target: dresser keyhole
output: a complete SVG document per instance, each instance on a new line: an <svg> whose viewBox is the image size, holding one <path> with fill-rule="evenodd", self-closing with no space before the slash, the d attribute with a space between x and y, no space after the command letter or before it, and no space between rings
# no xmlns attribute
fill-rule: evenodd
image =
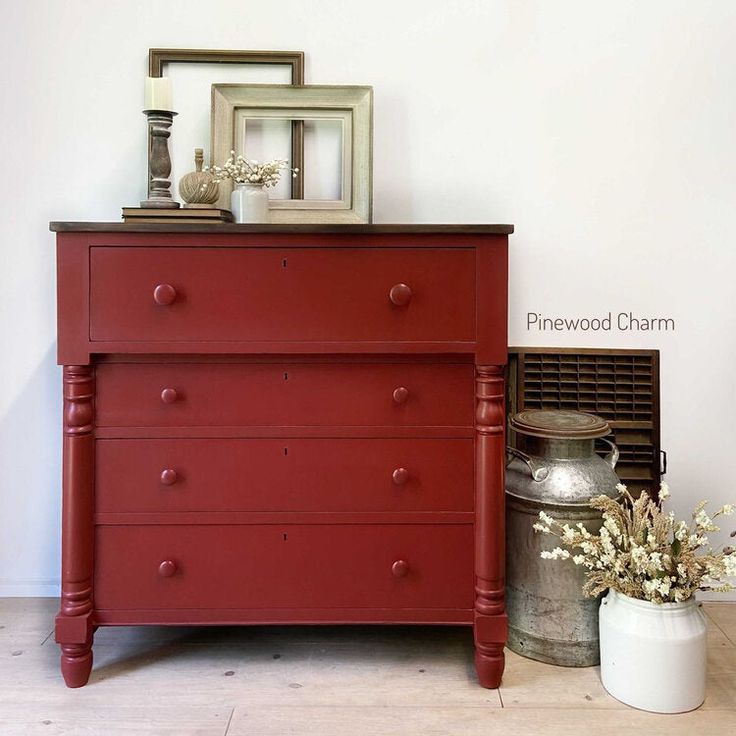
<svg viewBox="0 0 736 736"><path fill-rule="evenodd" d="M288 372L284 372L284 381L287 381L288 379Z"/></svg>
<svg viewBox="0 0 736 736"><path fill-rule="evenodd" d="M284 447L283 452L284 456L287 456L288 454L288 447Z"/></svg>
<svg viewBox="0 0 736 736"><path fill-rule="evenodd" d="M282 261L282 267L285 268L287 267L287 260L285 257Z"/></svg>
<svg viewBox="0 0 736 736"><path fill-rule="evenodd" d="M287 533L283 533L283 540L286 541L288 540L288 536Z"/></svg>

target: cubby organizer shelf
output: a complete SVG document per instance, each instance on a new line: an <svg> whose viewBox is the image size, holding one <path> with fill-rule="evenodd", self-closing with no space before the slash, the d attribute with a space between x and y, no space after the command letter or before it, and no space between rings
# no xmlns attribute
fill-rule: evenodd
<svg viewBox="0 0 736 736"><path fill-rule="evenodd" d="M619 446L620 456L617 472L621 480L637 492L642 489L656 491L663 471L660 464L659 352L655 350L575 349L523 347L510 349L508 410L510 414L526 409L573 409L597 414L607 420L613 429L612 440ZM601 453L608 449L601 443Z"/></svg>

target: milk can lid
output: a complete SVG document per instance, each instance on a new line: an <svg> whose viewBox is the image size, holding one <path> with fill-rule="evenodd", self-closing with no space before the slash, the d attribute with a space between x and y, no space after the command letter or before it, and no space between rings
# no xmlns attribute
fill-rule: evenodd
<svg viewBox="0 0 736 736"><path fill-rule="evenodd" d="M605 436L611 432L610 427L606 421L595 415L573 410L549 410L531 409L520 412L512 417L510 424L512 429L522 434L529 436L550 439L593 439Z"/></svg>

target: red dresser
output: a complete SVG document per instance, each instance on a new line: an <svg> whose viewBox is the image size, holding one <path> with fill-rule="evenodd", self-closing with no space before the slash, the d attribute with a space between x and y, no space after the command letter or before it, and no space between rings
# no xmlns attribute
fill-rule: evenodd
<svg viewBox="0 0 736 736"><path fill-rule="evenodd" d="M473 625L478 676L483 687L499 686L507 621L504 612L504 378L507 301L507 238L512 226L286 226L51 223L57 234L59 360L64 376L62 596L56 627L63 677L70 688L85 685L91 671L93 634L97 626L146 624L387 623Z"/></svg>

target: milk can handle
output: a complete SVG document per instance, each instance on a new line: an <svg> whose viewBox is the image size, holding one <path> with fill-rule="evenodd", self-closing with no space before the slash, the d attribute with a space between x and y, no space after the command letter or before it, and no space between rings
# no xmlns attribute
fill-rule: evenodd
<svg viewBox="0 0 736 736"><path fill-rule="evenodd" d="M618 447L612 442L604 438L601 438L602 441L607 444L611 447L611 453L607 454L604 459L610 464L612 469L615 469L617 462L618 462L620 453Z"/></svg>
<svg viewBox="0 0 736 736"><path fill-rule="evenodd" d="M530 456L513 447L507 446L505 451L509 454L519 459L527 465L530 471L532 479L537 482L542 482L549 476L549 469L546 467L535 467L533 462ZM509 460L506 465L510 464Z"/></svg>

